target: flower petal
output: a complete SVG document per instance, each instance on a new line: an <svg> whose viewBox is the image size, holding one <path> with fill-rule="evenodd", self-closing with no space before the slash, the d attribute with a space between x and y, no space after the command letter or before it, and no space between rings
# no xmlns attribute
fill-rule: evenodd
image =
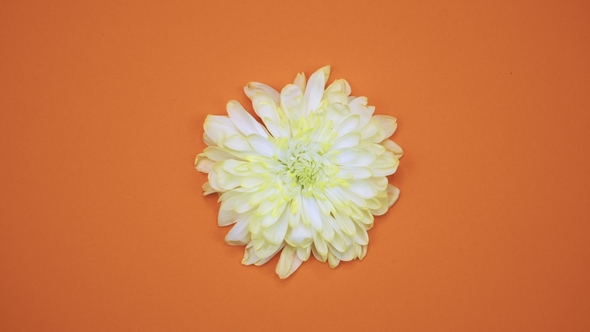
<svg viewBox="0 0 590 332"><path fill-rule="evenodd" d="M304 116L305 108L305 100L303 94L301 90L297 85L289 84L282 89L280 96L281 102L280 106L285 112L292 124L302 116Z"/></svg>
<svg viewBox="0 0 590 332"><path fill-rule="evenodd" d="M402 157L403 155L403 151L401 147L391 140L387 139L383 141L382 140L381 144L386 150L392 152L398 159Z"/></svg>
<svg viewBox="0 0 590 332"><path fill-rule="evenodd" d="M298 86L303 93L306 89L306 78L304 73L298 73L294 81L294 85Z"/></svg>
<svg viewBox="0 0 590 332"><path fill-rule="evenodd" d="M335 268L339 265L340 261L332 252L329 252L328 255L328 261L329 265L331 268Z"/></svg>
<svg viewBox="0 0 590 332"><path fill-rule="evenodd" d="M396 118L392 117L393 116L379 115L374 115L373 118L378 120L378 121L380 125L385 131L385 137L387 138L391 136L395 131L397 127Z"/></svg>
<svg viewBox="0 0 590 332"><path fill-rule="evenodd" d="M288 227L288 209L284 209L284 210L280 217L268 228L264 229L263 234L264 238L273 244L278 244L283 243Z"/></svg>
<svg viewBox="0 0 590 332"><path fill-rule="evenodd" d="M205 153L201 153L197 155L194 166L198 171L204 173L208 173L212 170L213 166L216 162L206 157Z"/></svg>
<svg viewBox="0 0 590 332"><path fill-rule="evenodd" d="M276 268L276 272L280 279L284 279L288 277L299 268L303 261L297 256L297 252L296 248L292 247L293 246L286 245L283 249L278 263Z"/></svg>
<svg viewBox="0 0 590 332"><path fill-rule="evenodd" d="M356 132L352 132L337 139L334 143L331 148L333 150L338 150L346 148L351 148L355 146L360 142L361 136L360 134Z"/></svg>
<svg viewBox="0 0 590 332"><path fill-rule="evenodd" d="M205 120L204 125L204 130L206 135L213 141L219 144L218 138L225 137L242 134L240 132L229 117L225 116L208 115Z"/></svg>
<svg viewBox="0 0 590 332"><path fill-rule="evenodd" d="M285 241L289 244L296 247L306 247L310 245L313 241L312 234L312 230L310 225L307 225L300 221L296 226L289 229L286 236Z"/></svg>
<svg viewBox="0 0 590 332"><path fill-rule="evenodd" d="M246 136L252 134L257 134L266 138L268 138L268 134L266 130L263 126L254 119L242 106L239 102L233 100L228 103L226 108L231 120L238 129Z"/></svg>
<svg viewBox="0 0 590 332"><path fill-rule="evenodd" d="M250 82L244 87L244 91L247 96L252 100L256 94L263 94L268 97L272 100L278 105L280 99L278 91L271 87L265 84L256 82Z"/></svg>
<svg viewBox="0 0 590 332"><path fill-rule="evenodd" d="M237 220L239 216L235 211L231 210L224 210L220 209L218 215L218 226L222 227L230 225L236 223Z"/></svg>
<svg viewBox="0 0 590 332"><path fill-rule="evenodd" d="M400 190L396 187L392 185L388 185L387 192L387 201L390 208L395 202L396 202L399 197L400 193Z"/></svg>
<svg viewBox="0 0 590 332"><path fill-rule="evenodd" d="M246 245L250 240L250 234L248 228L249 223L247 218L243 218L237 222L228 233L225 238L225 240L228 244L236 246Z"/></svg>
<svg viewBox="0 0 590 332"><path fill-rule="evenodd" d="M328 78L330 74L330 66L326 66L321 68L311 75L305 91L306 112L305 115L306 115L316 110L320 104L324 91L324 87Z"/></svg>
<svg viewBox="0 0 590 332"><path fill-rule="evenodd" d="M337 136L338 138L357 130L358 127L360 122L360 116L358 115L351 115L342 122L335 130L337 132Z"/></svg>
<svg viewBox="0 0 590 332"><path fill-rule="evenodd" d="M321 213L318 205L316 201L313 197L302 197L302 220L307 224L311 224L314 229L318 231L322 231L323 221L323 217Z"/></svg>
<svg viewBox="0 0 590 332"><path fill-rule="evenodd" d="M357 194L361 197L365 199L369 199L374 197L377 195L377 191L371 184L366 181L354 180L352 180L348 182L350 185L349 190Z"/></svg>
<svg viewBox="0 0 590 332"><path fill-rule="evenodd" d="M247 135L247 140L250 145L255 151L264 156L271 157L275 154L275 150L276 148L274 144L273 144L267 139L255 134Z"/></svg>
<svg viewBox="0 0 590 332"><path fill-rule="evenodd" d="M217 192L210 184L209 182L205 182L202 187L203 193L205 196L213 193Z"/></svg>

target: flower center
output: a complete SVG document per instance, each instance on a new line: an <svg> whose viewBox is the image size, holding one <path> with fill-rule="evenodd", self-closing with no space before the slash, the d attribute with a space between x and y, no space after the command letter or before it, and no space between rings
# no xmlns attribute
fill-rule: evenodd
<svg viewBox="0 0 590 332"><path fill-rule="evenodd" d="M320 190L331 184L339 170L335 165L330 162L325 154L325 145L321 143L312 141L309 139L300 138L290 140L277 156L281 171L280 172L284 184L289 188L308 194L312 194L314 190Z"/></svg>
<svg viewBox="0 0 590 332"><path fill-rule="evenodd" d="M323 175L323 166L326 162L323 157L323 153L320 144L313 142L307 145L303 142L297 142L290 147L286 154L286 158L280 160L286 168L286 172L294 179L296 183L304 187L311 186Z"/></svg>

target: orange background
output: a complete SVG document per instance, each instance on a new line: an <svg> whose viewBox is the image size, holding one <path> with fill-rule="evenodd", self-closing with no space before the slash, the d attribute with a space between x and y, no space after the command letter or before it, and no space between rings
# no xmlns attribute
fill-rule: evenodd
<svg viewBox="0 0 590 332"><path fill-rule="evenodd" d="M156 2L2 1L0 8L0 220L0 330L5 331L458 331L590 331L590 203L590 1L373 1L162 1ZM207 177L193 169L194 156L204 148L202 125L206 114L225 114L225 103L232 98L247 103L241 88L249 81L262 81L279 89L304 70L308 75L324 64L332 64L332 78L347 78L355 95L366 95L379 113L398 117L399 126L394 138L406 151L397 174L390 180L401 189L401 200L383 217L377 218L366 259L342 264L335 270L312 259L285 282L275 276L276 258L262 268L241 266L243 247L230 247L222 241L229 228L216 227L217 198L202 196L200 187Z"/></svg>

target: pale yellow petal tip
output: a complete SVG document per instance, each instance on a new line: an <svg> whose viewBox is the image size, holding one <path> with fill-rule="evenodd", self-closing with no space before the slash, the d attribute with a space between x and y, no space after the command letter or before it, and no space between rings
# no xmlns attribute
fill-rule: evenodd
<svg viewBox="0 0 590 332"><path fill-rule="evenodd" d="M194 166L197 171L204 173L208 173L212 170L213 166L215 163L214 161L206 157L204 153L200 153L202 154L198 154L195 160Z"/></svg>
<svg viewBox="0 0 590 332"><path fill-rule="evenodd" d="M203 194L206 196L216 192L211 186L209 182L207 182L202 185Z"/></svg>
<svg viewBox="0 0 590 332"><path fill-rule="evenodd" d="M331 73L331 67L330 65L326 65L318 70L318 71L322 71L324 75L324 84L327 83L328 80Z"/></svg>
<svg viewBox="0 0 590 332"><path fill-rule="evenodd" d="M319 69L322 71L323 71L325 76L329 76L331 72L331 65L327 65Z"/></svg>
<svg viewBox="0 0 590 332"><path fill-rule="evenodd" d="M388 196L387 198L389 207L391 207L398 199L400 194L400 190L396 187L392 185L388 185L387 192Z"/></svg>
<svg viewBox="0 0 590 332"><path fill-rule="evenodd" d="M330 251L328 254L328 260L329 266L333 269L337 267L339 265L340 261L339 259L334 256Z"/></svg>

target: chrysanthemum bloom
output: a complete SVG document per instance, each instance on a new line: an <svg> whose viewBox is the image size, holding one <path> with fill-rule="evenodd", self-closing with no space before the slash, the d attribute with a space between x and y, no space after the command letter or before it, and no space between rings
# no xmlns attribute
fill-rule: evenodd
<svg viewBox="0 0 590 332"><path fill-rule="evenodd" d="M287 278L313 253L314 257L334 268L342 261L365 258L368 240L367 230L373 226L374 215L383 215L399 197L399 190L388 183L387 177L396 171L403 150L389 138L397 128L396 119L390 116L373 115L374 107L367 105L367 98L350 96L352 90L345 80L336 80L324 90L331 68L327 66L315 72L306 83L305 74L298 74L294 83L284 87L280 93L268 86L260 83L249 83L244 89L263 125L234 100L227 104L227 116L208 115L204 125L204 140L208 147L196 158L195 169L208 174L208 181L203 186L204 194L218 193L221 204L218 220L219 227L235 224L224 239L231 245L246 245L245 254L242 263L248 265L262 265L281 252L276 271L280 278Z"/></svg>

